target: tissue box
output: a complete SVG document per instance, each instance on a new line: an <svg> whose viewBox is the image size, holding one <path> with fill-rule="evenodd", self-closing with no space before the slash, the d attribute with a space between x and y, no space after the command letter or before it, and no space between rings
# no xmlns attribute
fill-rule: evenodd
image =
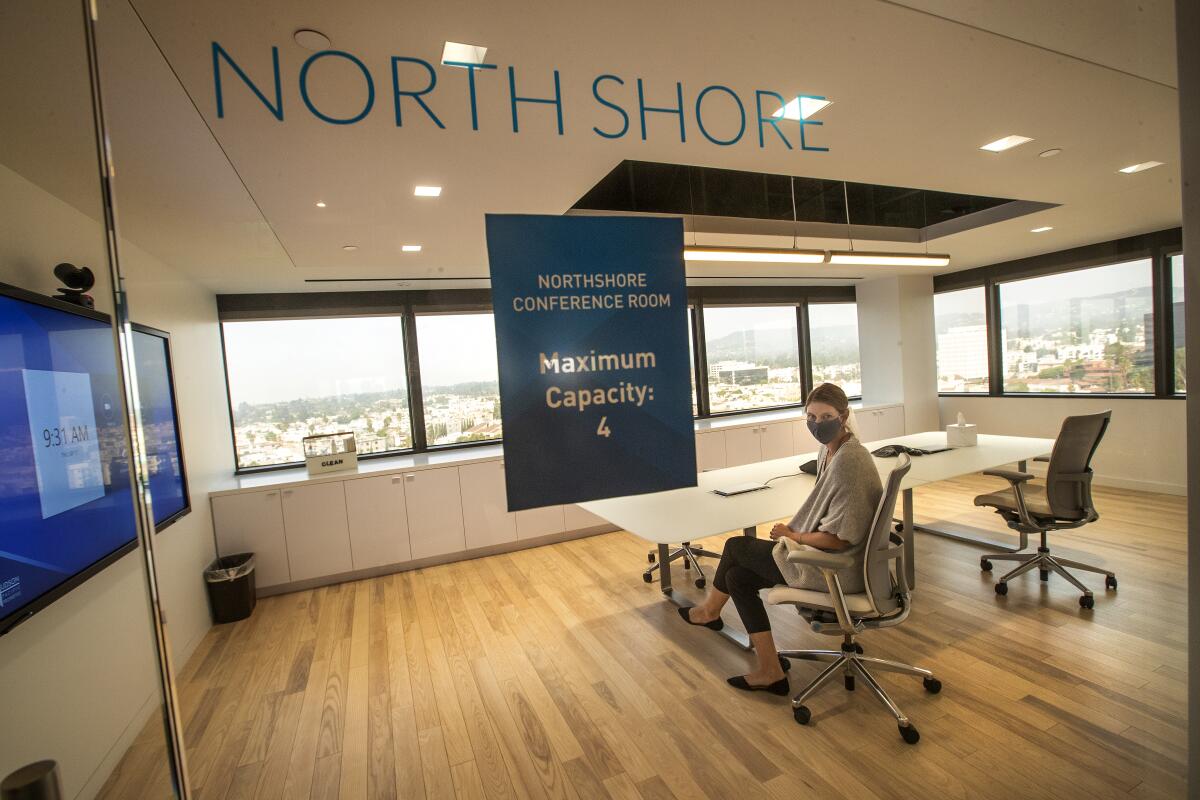
<svg viewBox="0 0 1200 800"><path fill-rule="evenodd" d="M946 427L947 441L948 446L954 448L975 446L977 443L977 435L976 424L951 424Z"/></svg>

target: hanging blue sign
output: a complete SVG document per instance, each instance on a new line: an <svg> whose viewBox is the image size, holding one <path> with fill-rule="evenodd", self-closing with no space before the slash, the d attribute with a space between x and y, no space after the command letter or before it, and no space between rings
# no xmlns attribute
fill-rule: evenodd
<svg viewBox="0 0 1200 800"><path fill-rule="evenodd" d="M661 218L486 215L486 225L497 344L509 511L696 486L696 468L691 396L682 220Z"/></svg>

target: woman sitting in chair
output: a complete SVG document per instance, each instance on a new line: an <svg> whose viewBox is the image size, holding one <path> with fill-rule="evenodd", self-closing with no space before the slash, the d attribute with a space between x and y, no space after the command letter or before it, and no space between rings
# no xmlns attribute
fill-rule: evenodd
<svg viewBox="0 0 1200 800"><path fill-rule="evenodd" d="M704 604L678 610L685 621L719 631L723 627L720 612L731 597L750 637L758 662L756 671L727 679L730 686L747 691L765 690L777 695L788 695L787 662L778 655L760 590L782 584L810 590L829 591L819 569L787 561L788 550L807 547L836 552L854 549L866 540L883 490L875 463L848 425L849 403L843 389L827 382L813 389L806 402L808 428L819 443L817 480L810 494L788 525L776 524L770 532L772 542L742 535L728 538ZM845 593L863 591L861 547L853 567L837 573Z"/></svg>

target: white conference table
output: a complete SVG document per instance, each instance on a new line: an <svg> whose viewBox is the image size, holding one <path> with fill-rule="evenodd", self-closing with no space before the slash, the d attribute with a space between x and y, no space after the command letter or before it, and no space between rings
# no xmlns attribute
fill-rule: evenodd
<svg viewBox="0 0 1200 800"><path fill-rule="evenodd" d="M616 526L657 545L661 592L675 604L685 604L673 592L669 555L670 545L742 529L745 535L756 536L757 525L791 517L809 495L816 477L799 472L799 466L815 457L815 452L700 473L695 487L585 502L579 505ZM956 531L913 525L913 487L1015 463L1024 471L1025 462L1052 451L1054 439L1019 437L979 434L977 445L912 458L912 467L901 484L902 499L901 533L906 551L907 576L910 587L915 587L914 531L918 531L1010 551L1014 548ZM888 443L929 450L946 448L946 433L932 430L863 444L872 451ZM762 483L776 476L767 489L724 498L712 491L745 483ZM874 458L882 480L892 471L897 458ZM747 647L743 636L731 635L734 642Z"/></svg>

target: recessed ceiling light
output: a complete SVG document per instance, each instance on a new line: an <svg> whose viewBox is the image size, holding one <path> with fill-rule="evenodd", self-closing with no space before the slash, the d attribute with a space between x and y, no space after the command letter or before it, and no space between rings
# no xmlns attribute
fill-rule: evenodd
<svg viewBox="0 0 1200 800"><path fill-rule="evenodd" d="M463 64L480 64L484 63L487 47L446 41L444 47L442 61L443 65L457 66Z"/></svg>
<svg viewBox="0 0 1200 800"><path fill-rule="evenodd" d="M1147 170L1162 165L1164 162L1152 161L1147 161L1126 167L1119 170L1120 173L1131 174Z"/></svg>
<svg viewBox="0 0 1200 800"><path fill-rule="evenodd" d="M420 197L439 197L442 191L442 187L438 186L425 186L419 185L415 187L414 195Z"/></svg>
<svg viewBox="0 0 1200 800"><path fill-rule="evenodd" d="M979 148L979 149L991 152L1001 152L1018 146L1034 140L1032 138L1018 135L1010 135L984 145Z"/></svg>
<svg viewBox="0 0 1200 800"><path fill-rule="evenodd" d="M419 252L422 250L422 246L418 244L406 244L401 246L402 252Z"/></svg>
<svg viewBox="0 0 1200 800"><path fill-rule="evenodd" d="M1030 230L1031 233L1041 233L1053 230L1053 226L1042 226Z"/></svg>
<svg viewBox="0 0 1200 800"><path fill-rule="evenodd" d="M1050 148L1039 153L1039 157L1044 158L1050 158L1058 155L1062 152L1062 148Z"/></svg>
<svg viewBox="0 0 1200 800"><path fill-rule="evenodd" d="M316 207L321 208L325 208L327 204L323 201L319 201L317 202L316 203Z"/></svg>
<svg viewBox="0 0 1200 800"><path fill-rule="evenodd" d="M331 43L329 38L321 32L310 29L299 29L294 32L294 39L298 45L308 50L315 51L321 51L329 49Z"/></svg>
<svg viewBox="0 0 1200 800"><path fill-rule="evenodd" d="M798 96L773 113L773 117L791 120L807 119L834 102L824 98Z"/></svg>
<svg viewBox="0 0 1200 800"><path fill-rule="evenodd" d="M358 249L357 246L353 245L345 245L342 249L347 252L354 251Z"/></svg>

